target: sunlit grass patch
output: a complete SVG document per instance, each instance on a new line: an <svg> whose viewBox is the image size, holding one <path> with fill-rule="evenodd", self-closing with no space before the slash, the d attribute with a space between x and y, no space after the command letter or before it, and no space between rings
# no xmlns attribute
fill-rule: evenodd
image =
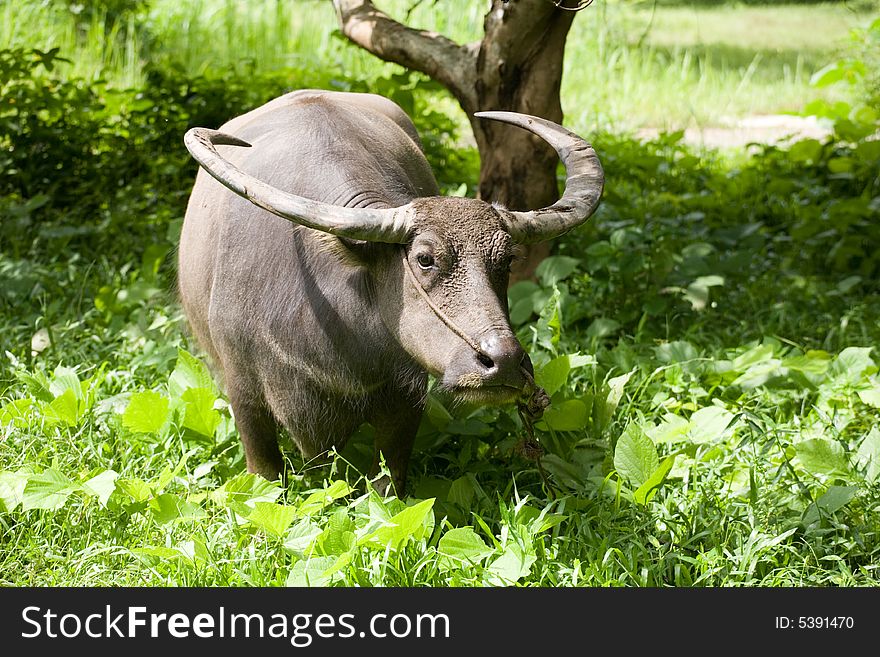
<svg viewBox="0 0 880 657"><path fill-rule="evenodd" d="M846 88L811 89L810 76L849 47L849 30L867 25L877 14L876 8L847 9L836 3L827 5L755 7L656 7L656 11L623 4L598 3L578 14L568 40L562 93L563 107L571 123L580 130L655 128L718 125L729 117L797 111L808 98L846 99ZM0 7L0 45L26 45L46 50L57 46L73 62L62 69L70 75L106 79L116 86L141 86L146 65L180 66L188 75L254 72L316 67L339 71L349 78L366 80L386 76L399 69L375 58L336 35L336 19L330 2L321 0L235 2L228 0L157 0L140 13L115 15L96 12L86 21L60 4L25 1ZM445 2L441 11L431 3L418 3L411 15L409 0L387 0L379 5L393 16L422 29L435 30L465 44L481 36L484 3ZM458 111L451 102L445 111Z"/></svg>

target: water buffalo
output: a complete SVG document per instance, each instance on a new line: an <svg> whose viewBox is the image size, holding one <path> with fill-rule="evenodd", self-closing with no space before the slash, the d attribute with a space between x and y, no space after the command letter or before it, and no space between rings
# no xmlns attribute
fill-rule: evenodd
<svg viewBox="0 0 880 657"><path fill-rule="evenodd" d="M282 96L225 124L219 131L195 127L185 135L185 145L201 166L186 211L179 248L179 292L191 330L222 376L245 451L248 471L276 479L284 468L276 433L283 426L306 458L343 447L351 433L365 421L375 426L376 467L383 454L398 495L404 491L408 461L425 402L428 372L437 378L438 388L459 399L497 405L517 400L531 381L532 365L509 325L506 291L514 245L551 239L584 222L597 208L603 187L603 171L592 146L565 129L544 119L508 112L484 112L477 116L519 126L536 134L556 149L568 172L564 195L552 206L532 211L511 211L476 199L441 197L412 122L394 102L376 95L303 90Z"/></svg>

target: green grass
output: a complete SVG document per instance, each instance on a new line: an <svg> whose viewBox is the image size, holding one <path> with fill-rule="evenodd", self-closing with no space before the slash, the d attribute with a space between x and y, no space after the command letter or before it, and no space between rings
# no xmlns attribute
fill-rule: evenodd
<svg viewBox="0 0 880 657"><path fill-rule="evenodd" d="M837 3L828 5L753 7L731 6L683 8L679 7L633 10L623 5L603 3L583 12L574 23L567 49L562 94L564 112L576 126L630 130L645 127L675 130L690 126L702 127L723 124L726 118L800 111L805 101L813 97L840 98L838 89L826 96L808 85L812 74L849 47L850 30L864 26L878 13L859 13L846 10Z"/></svg>
<svg viewBox="0 0 880 657"><path fill-rule="evenodd" d="M5 232L0 271L4 278L0 409L0 574L8 585L273 585L296 584L470 586L506 584L568 586L876 586L880 545L878 452L878 298L871 271L836 259L828 244L868 234L857 222L835 236L798 233L812 212L804 200L826 213L858 188L828 177L827 166L809 167L773 150L737 171L670 141L644 145L605 136L598 144L611 184L595 223L563 239L535 282L510 289L514 325L537 366L538 381L553 394L553 407L537 427L546 478L516 450L524 432L513 409L444 409L434 399L418 437L407 504L369 494L360 475L370 461L370 430L365 427L330 468L302 462L285 440L294 473L286 489L243 474L243 456L228 406L203 366L180 348L194 351L171 293L173 224L167 237L127 225L141 211L152 221L181 210L173 193L152 207L135 198L112 208L102 238L43 233L31 244L21 234Z"/></svg>
<svg viewBox="0 0 880 657"><path fill-rule="evenodd" d="M0 55L0 281L0 585L178 585L245 586L303 584L362 586L878 586L880 547L880 351L880 229L876 221L880 149L851 125L827 143L802 142L787 152L770 147L734 164L710 152L692 152L673 134L645 144L606 132L594 137L608 180L603 203L590 223L562 238L534 281L509 289L512 322L554 404L535 429L544 452L539 464L522 456L523 427L514 409L450 408L432 398L417 440L405 501L378 498L359 474L369 465L371 429L364 426L331 466L303 462L284 439L293 474L285 487L248 476L231 412L189 339L174 293L174 245L195 169L179 140L189 124L211 125L266 100L287 84L377 90L390 84L364 55L364 69L346 68L351 49L335 39L320 47L339 56L322 69L281 57L274 72L220 60L212 64L172 70L173 41L139 43L156 63L142 88L115 92L98 83L68 80L70 67L48 71L24 51ZM435 113L437 93L417 84L410 90L417 122L445 189L475 182L474 152L449 146L459 142L453 124ZM197 21L222 34L223 15L203 11ZM196 30L179 20L164 32ZM266 3L266 11L287 11L288 4ZM658 73L646 64L628 75ZM62 50L79 67L89 61ZM304 11L326 11L307 1Z"/></svg>
<svg viewBox="0 0 880 657"><path fill-rule="evenodd" d="M811 98L848 99L847 91L837 88L814 90L808 84L813 73L851 46L847 35L878 15L876 7L857 11L839 3L803 6L682 8L661 6L654 12L624 3L598 3L579 14L569 37L562 93L564 109L571 125L582 131L719 125L728 117L797 111ZM0 47L25 44L41 48L60 47L72 60L70 73L88 78L103 77L117 85L139 87L143 81L143 64L148 61L165 65L175 62L191 75L229 71L268 71L292 67L336 68L352 78L369 79L395 70L333 35L336 25L331 3L321 0L234 2L227 0L156 0L142 30L130 29L128 17L116 22L98 14L86 25L77 25L77 19L62 6L28 1L0 7ZM483 3L456 1L440 12L432 3L421 3L408 19L413 26L439 31L462 42L478 39L482 30ZM410 0L388 0L379 5L396 18L405 19Z"/></svg>

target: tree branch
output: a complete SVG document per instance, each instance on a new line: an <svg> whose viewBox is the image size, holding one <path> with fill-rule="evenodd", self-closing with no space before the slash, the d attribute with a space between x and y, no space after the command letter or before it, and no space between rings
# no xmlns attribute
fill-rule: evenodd
<svg viewBox="0 0 880 657"><path fill-rule="evenodd" d="M334 5L342 32L348 39L380 58L426 74L444 85L462 102L473 95L472 82L475 65L474 48L460 45L440 34L411 28L396 21L376 8L370 0L332 0Z"/></svg>

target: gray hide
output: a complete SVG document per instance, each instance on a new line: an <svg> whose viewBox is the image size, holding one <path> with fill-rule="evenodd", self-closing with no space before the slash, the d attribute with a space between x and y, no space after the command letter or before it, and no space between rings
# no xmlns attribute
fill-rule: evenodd
<svg viewBox="0 0 880 657"><path fill-rule="evenodd" d="M276 432L286 428L306 459L342 447L359 424L369 422L376 428L376 470L380 452L384 455L398 494L403 494L407 464L424 404L428 371L453 397L493 404L517 399L532 368L509 325L506 306L507 277L515 241L545 239L575 226L593 212L601 192L601 171L592 149L565 130L569 160L556 144L570 173L567 187L577 191L538 213L514 213L472 199L441 198L413 124L392 101L368 94L295 91L231 121L220 130L252 146L211 146L204 134L215 134L214 144L234 143L210 130L187 135L187 146L222 184L200 169L186 213L179 249L179 292L191 329L223 378L243 443L249 471L275 479L284 469ZM370 208L363 212L363 225L350 230L325 219L334 214L333 208ZM518 115L487 117L517 123L528 118L530 126L522 125L553 142L539 130L563 130L533 117ZM387 208L402 208L394 216L396 230L374 228ZM590 157L590 175L572 176L574 157ZM292 200L295 210L279 212L274 196ZM217 172L229 162L232 181ZM324 203L309 222L314 201Z"/></svg>

